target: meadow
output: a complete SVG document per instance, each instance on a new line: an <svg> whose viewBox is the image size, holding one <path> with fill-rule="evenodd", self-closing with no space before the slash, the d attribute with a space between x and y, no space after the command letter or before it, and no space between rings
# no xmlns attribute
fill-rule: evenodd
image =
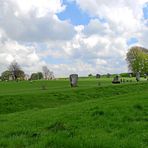
<svg viewBox="0 0 148 148"><path fill-rule="evenodd" d="M6 147L15 148L144 148L148 147L148 81L142 79L142 81L137 83L134 78L126 78L133 81L120 84L111 84L112 78L103 78L99 79L91 78L79 78L78 87L74 88L71 88L68 79L63 79L48 81L35 81L31 82L27 81L15 82L0 82L0 148L8 148Z"/></svg>

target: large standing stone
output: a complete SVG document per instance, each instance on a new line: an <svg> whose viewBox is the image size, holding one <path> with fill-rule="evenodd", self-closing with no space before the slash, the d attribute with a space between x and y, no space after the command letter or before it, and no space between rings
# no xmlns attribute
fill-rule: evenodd
<svg viewBox="0 0 148 148"><path fill-rule="evenodd" d="M120 80L118 75L116 76L115 76L112 82L113 83L115 84L120 83Z"/></svg>
<svg viewBox="0 0 148 148"><path fill-rule="evenodd" d="M137 72L136 75L136 80L137 82L140 81L140 72Z"/></svg>
<svg viewBox="0 0 148 148"><path fill-rule="evenodd" d="M77 87L78 79L78 74L72 74L69 76L71 87Z"/></svg>

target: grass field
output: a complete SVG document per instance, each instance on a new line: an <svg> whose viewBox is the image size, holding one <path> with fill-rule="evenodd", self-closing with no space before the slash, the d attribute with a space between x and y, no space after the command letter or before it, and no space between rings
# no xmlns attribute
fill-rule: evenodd
<svg viewBox="0 0 148 148"><path fill-rule="evenodd" d="M0 82L0 148L10 147L11 148L66 148L148 148L148 82L143 80L144 81L138 83L134 81L121 84L112 85L111 79L102 78L97 80L93 78L84 78L79 80L78 88L70 88L69 81L65 79L50 81L35 81L31 83L26 81L22 82Z"/></svg>

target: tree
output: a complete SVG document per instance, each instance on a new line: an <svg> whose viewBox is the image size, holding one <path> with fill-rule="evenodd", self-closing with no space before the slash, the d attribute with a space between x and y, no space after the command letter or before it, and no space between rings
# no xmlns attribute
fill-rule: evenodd
<svg viewBox="0 0 148 148"><path fill-rule="evenodd" d="M43 66L42 68L44 77L47 81L49 75L49 71L50 72L48 68L46 67L48 66Z"/></svg>
<svg viewBox="0 0 148 148"><path fill-rule="evenodd" d="M39 73L32 73L31 76L31 80L38 80L43 78L43 76L42 72L37 72Z"/></svg>
<svg viewBox="0 0 148 148"><path fill-rule="evenodd" d="M42 67L44 78L47 80L56 78L54 76L54 73L53 72L49 70L47 66L44 66Z"/></svg>
<svg viewBox="0 0 148 148"><path fill-rule="evenodd" d="M20 70L18 70L17 73L17 79L24 80L25 79L25 75L24 71Z"/></svg>
<svg viewBox="0 0 148 148"><path fill-rule="evenodd" d="M92 77L93 75L91 73L87 76L89 77Z"/></svg>
<svg viewBox="0 0 148 148"><path fill-rule="evenodd" d="M23 71L22 71L20 67L16 61L13 61L10 65L8 69L12 75L13 80L18 80L18 78L23 79L24 79L25 75Z"/></svg>
<svg viewBox="0 0 148 148"><path fill-rule="evenodd" d="M38 74L36 73L32 73L31 76L31 80L38 80Z"/></svg>
<svg viewBox="0 0 148 148"><path fill-rule="evenodd" d="M5 71L1 74L1 79L2 81L9 80L10 80L11 77L12 79L12 75L10 71L7 70Z"/></svg>
<svg viewBox="0 0 148 148"><path fill-rule="evenodd" d="M43 73L42 72L38 72L37 75L38 75L38 79L43 79Z"/></svg>
<svg viewBox="0 0 148 148"><path fill-rule="evenodd" d="M135 73L140 72L142 74L148 73L148 50L142 47L136 46L131 48L130 48L126 56L126 58L128 65L129 70L135 74Z"/></svg>
<svg viewBox="0 0 148 148"><path fill-rule="evenodd" d="M108 78L112 77L111 76L110 72L109 74L108 72L106 76L108 77L106 78Z"/></svg>

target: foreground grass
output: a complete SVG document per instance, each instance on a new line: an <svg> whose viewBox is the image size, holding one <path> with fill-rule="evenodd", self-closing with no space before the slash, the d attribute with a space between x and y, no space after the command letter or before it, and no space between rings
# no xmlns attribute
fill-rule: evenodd
<svg viewBox="0 0 148 148"><path fill-rule="evenodd" d="M148 147L148 83L135 83L119 85L112 85L106 82L106 85L96 86L94 82L90 82L91 87L85 87L85 84L82 88L70 89L65 85L65 89L58 88L45 90L46 91L39 90L36 94L32 91L29 93L24 92L17 94L14 93L0 96L0 101L2 109L1 108L0 123L0 147L25 147L40 148L44 147L59 148L74 148L78 147L90 148L94 147L107 148L119 147L126 148L143 148ZM21 96L22 100L18 100ZM82 82L81 87L84 83L86 82ZM66 81L61 83L67 83ZM14 106L13 103L17 103Z"/></svg>

